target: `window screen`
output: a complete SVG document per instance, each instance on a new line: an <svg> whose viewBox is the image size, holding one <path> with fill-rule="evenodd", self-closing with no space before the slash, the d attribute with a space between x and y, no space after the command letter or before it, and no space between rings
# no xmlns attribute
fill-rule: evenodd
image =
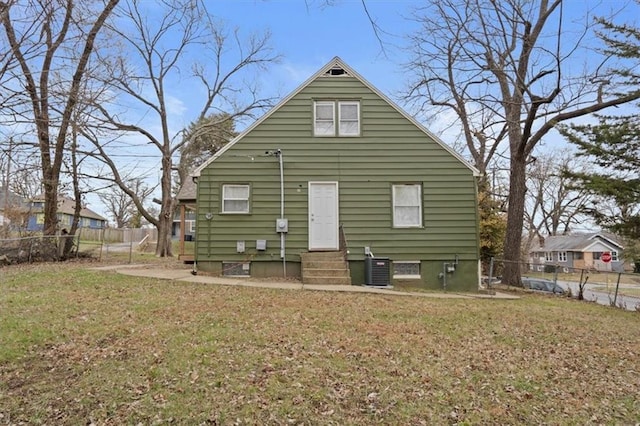
<svg viewBox="0 0 640 426"><path fill-rule="evenodd" d="M359 102L339 102L339 134L342 136L356 136L360 134L359 117Z"/></svg>
<svg viewBox="0 0 640 426"><path fill-rule="evenodd" d="M223 194L222 213L249 213L249 185L223 185Z"/></svg>
<svg viewBox="0 0 640 426"><path fill-rule="evenodd" d="M421 190L421 185L417 184L407 184L403 185L393 185L393 227L420 227L422 223Z"/></svg>
<svg viewBox="0 0 640 426"><path fill-rule="evenodd" d="M335 135L334 116L334 102L315 102L315 117L314 134L317 136L331 136Z"/></svg>

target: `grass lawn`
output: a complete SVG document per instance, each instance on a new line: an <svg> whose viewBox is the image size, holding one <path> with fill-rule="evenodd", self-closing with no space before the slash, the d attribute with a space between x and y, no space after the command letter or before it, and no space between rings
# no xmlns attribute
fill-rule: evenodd
<svg viewBox="0 0 640 426"><path fill-rule="evenodd" d="M180 424L326 424L632 424L640 422L640 314L556 297L528 295L517 301L412 298L395 296L276 290L180 283L91 271L82 264L17 266L0 269L0 424L161 424L173 421Z"/></svg>

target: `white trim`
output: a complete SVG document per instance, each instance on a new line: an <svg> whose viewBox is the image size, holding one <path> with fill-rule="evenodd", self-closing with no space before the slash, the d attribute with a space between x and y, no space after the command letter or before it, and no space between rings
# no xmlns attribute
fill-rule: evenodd
<svg viewBox="0 0 640 426"><path fill-rule="evenodd" d="M421 262L419 261L392 261L392 266L394 267L393 276L394 279L421 279L421 273L420 268ZM418 266L418 274L405 274L407 275L400 274L396 275L395 272L395 265L397 264L417 264Z"/></svg>
<svg viewBox="0 0 640 426"><path fill-rule="evenodd" d="M607 251L619 251L613 247L616 246L620 248L622 248L621 246L606 244L608 243L598 240L581 250L583 253L586 252L592 252L594 251L589 249L596 245L600 244L610 249Z"/></svg>
<svg viewBox="0 0 640 426"><path fill-rule="evenodd" d="M421 183L393 183L392 186L392 228L422 228L423 224L423 188ZM396 217L395 213L396 211L396 187L417 187L418 191L418 224L403 225L395 224ZM399 206L402 207L416 207L414 206Z"/></svg>
<svg viewBox="0 0 640 426"><path fill-rule="evenodd" d="M308 241L308 250L339 250L340 243L339 228L339 183L336 181L309 181L308 184L307 196L308 200L308 233L307 237ZM334 185L335 187L336 202L334 214L336 219L335 235L336 247L312 247L311 230L312 224L311 217L312 211L311 198L311 186L315 184Z"/></svg>
<svg viewBox="0 0 640 426"><path fill-rule="evenodd" d="M435 142L457 159L471 171L476 176L480 176L479 170L472 165L458 153L425 127L403 110L389 98L372 85L359 74L343 62L340 58L336 56L323 67L304 82L296 89L287 96L283 98L280 102L236 137L230 141L194 171L193 176L199 177L203 169L222 155L246 135L254 129L295 96L299 94L304 88L333 68L340 67L353 77L357 79L373 92L384 100L393 108L417 127Z"/></svg>
<svg viewBox="0 0 640 426"><path fill-rule="evenodd" d="M251 189L251 185L249 184L223 183L221 190L221 214L249 214L251 210L250 211ZM233 198L229 197L225 198L225 189L232 187L241 187L247 189L247 194L246 198ZM225 201L246 201L246 211L227 211L225 208Z"/></svg>
<svg viewBox="0 0 640 426"><path fill-rule="evenodd" d="M361 120L360 105L360 101L348 100L338 100L338 111L337 124L336 128L338 136L343 137L357 137L361 135ZM346 122L357 122L357 131L354 133L344 133L341 131L342 117L342 105L356 105L356 110L357 118L354 120L343 120Z"/></svg>
<svg viewBox="0 0 640 426"><path fill-rule="evenodd" d="M567 251L558 251L557 254L558 262L567 262L568 258ZM564 256L561 256L562 255Z"/></svg>
<svg viewBox="0 0 640 426"><path fill-rule="evenodd" d="M337 128L336 123L336 116L335 111L336 103L335 101L319 100L315 100L313 106L313 113L314 117L313 126L313 137L335 137ZM317 114L317 107L320 105L331 105L331 120L332 128L330 133L322 134L317 132L317 125L318 121ZM328 122L328 120L324 120L321 122Z"/></svg>
<svg viewBox="0 0 640 426"><path fill-rule="evenodd" d="M621 249L625 248L620 244L615 241L600 234L596 234L589 237L589 240L592 240L596 238L599 238L608 242L612 245L619 247Z"/></svg>

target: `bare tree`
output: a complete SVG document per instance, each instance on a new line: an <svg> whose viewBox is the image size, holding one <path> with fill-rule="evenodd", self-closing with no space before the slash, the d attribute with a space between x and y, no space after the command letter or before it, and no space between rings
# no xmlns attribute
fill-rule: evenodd
<svg viewBox="0 0 640 426"><path fill-rule="evenodd" d="M94 143L104 162L111 170L113 181L132 198L139 212L158 229L157 256L171 256L171 229L175 207L171 183L174 155L188 140L182 137L184 125L174 126L170 112L171 84L184 83L190 78L200 83L201 105L189 105L197 108L196 121L214 113L224 121L249 115L270 105L272 100L259 97L255 86L248 85L243 78L248 72L262 70L276 58L268 45L269 35L255 36L243 41L237 31L227 32L211 16L200 0L168 0L145 9L149 5L140 0L131 0L118 9L116 22L109 30L122 45L122 55L100 58L111 78L104 81L112 91L115 101L110 106L100 103L95 106L101 113L94 118L101 120L101 128L119 134L136 135L142 146L152 146L160 158L160 211L157 217L153 216L133 189L128 186L129 179L120 173L121 166L97 132L85 132L85 136ZM130 105L128 112L115 105ZM189 77L184 74L190 65L192 73ZM152 10L155 18L149 19L147 15ZM142 121L136 111L145 115ZM209 125L222 126L222 122Z"/></svg>
<svg viewBox="0 0 640 426"><path fill-rule="evenodd" d="M569 177L564 174L563 170L585 170L590 166L583 158L577 157L575 153L568 149L564 149L553 152L538 155L535 162L530 165L527 175L528 189L525 205L525 229L529 236L527 244L531 243L536 236L549 235L565 235L570 233L576 225L580 225L584 220L588 220L585 214L591 198L587 191L575 187Z"/></svg>
<svg viewBox="0 0 640 426"><path fill-rule="evenodd" d="M117 185L113 184L108 188L98 193L98 196L116 223L117 228L132 227L133 220L138 216L138 212L132 198ZM143 179L139 178L135 178L128 182L125 182L127 187L132 189L136 193L136 197L145 205L145 201L153 192L156 188L147 186Z"/></svg>
<svg viewBox="0 0 640 426"><path fill-rule="evenodd" d="M34 143L23 141L21 136L9 136L4 140L0 141L0 173L2 177L2 185L5 190L10 191L20 196L24 199L31 199L42 193L41 180L39 177L40 166L37 160L37 148Z"/></svg>
<svg viewBox="0 0 640 426"><path fill-rule="evenodd" d="M423 28L412 37L413 58L409 68L417 74L409 95L416 101L440 111L454 112L468 149L477 167L483 172L504 140L508 145L510 167L507 224L504 249L506 263L503 278L510 284L520 285L520 262L526 188L526 170L534 148L559 123L640 98L638 87L623 87L626 75L607 66L612 57L594 49L589 52L589 62L576 72L578 49L594 28L590 21L586 22L581 36L568 40L576 34L568 32L564 21L562 0L428 0L428 5L416 11L415 18Z"/></svg>
<svg viewBox="0 0 640 426"><path fill-rule="evenodd" d="M93 53L97 36L119 0L107 0L103 3L78 4L73 0L54 2L46 0L35 0L30 2L0 1L0 24L3 28L5 42L13 59L17 63L16 67L5 69L3 89L12 100L11 118L35 127L38 142L45 202L44 209L44 234L55 234L57 223L57 205L60 175L72 114L78 102L78 96L81 85L86 76L87 65ZM98 10L90 9L94 6L100 5Z"/></svg>

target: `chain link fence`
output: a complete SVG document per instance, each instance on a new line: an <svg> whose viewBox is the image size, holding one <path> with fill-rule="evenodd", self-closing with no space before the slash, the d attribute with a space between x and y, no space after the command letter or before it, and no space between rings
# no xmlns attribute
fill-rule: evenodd
<svg viewBox="0 0 640 426"><path fill-rule="evenodd" d="M519 262L523 287L532 291L558 294L562 294L582 300L592 301L604 305L613 306L629 310L640 311L640 273L618 272L588 268L575 268L552 264L539 264ZM488 288L507 287L513 286L515 283L503 282L502 275L505 265L510 262L500 259L492 258L489 264L484 267L486 275L482 279Z"/></svg>
<svg viewBox="0 0 640 426"><path fill-rule="evenodd" d="M131 263L133 251L139 245L132 241L124 243L105 242L104 240L91 240L78 234L77 235L33 236L0 239L0 265L57 261L75 258L92 258L98 260L117 259ZM66 244L70 244L70 251L65 255L64 250Z"/></svg>

